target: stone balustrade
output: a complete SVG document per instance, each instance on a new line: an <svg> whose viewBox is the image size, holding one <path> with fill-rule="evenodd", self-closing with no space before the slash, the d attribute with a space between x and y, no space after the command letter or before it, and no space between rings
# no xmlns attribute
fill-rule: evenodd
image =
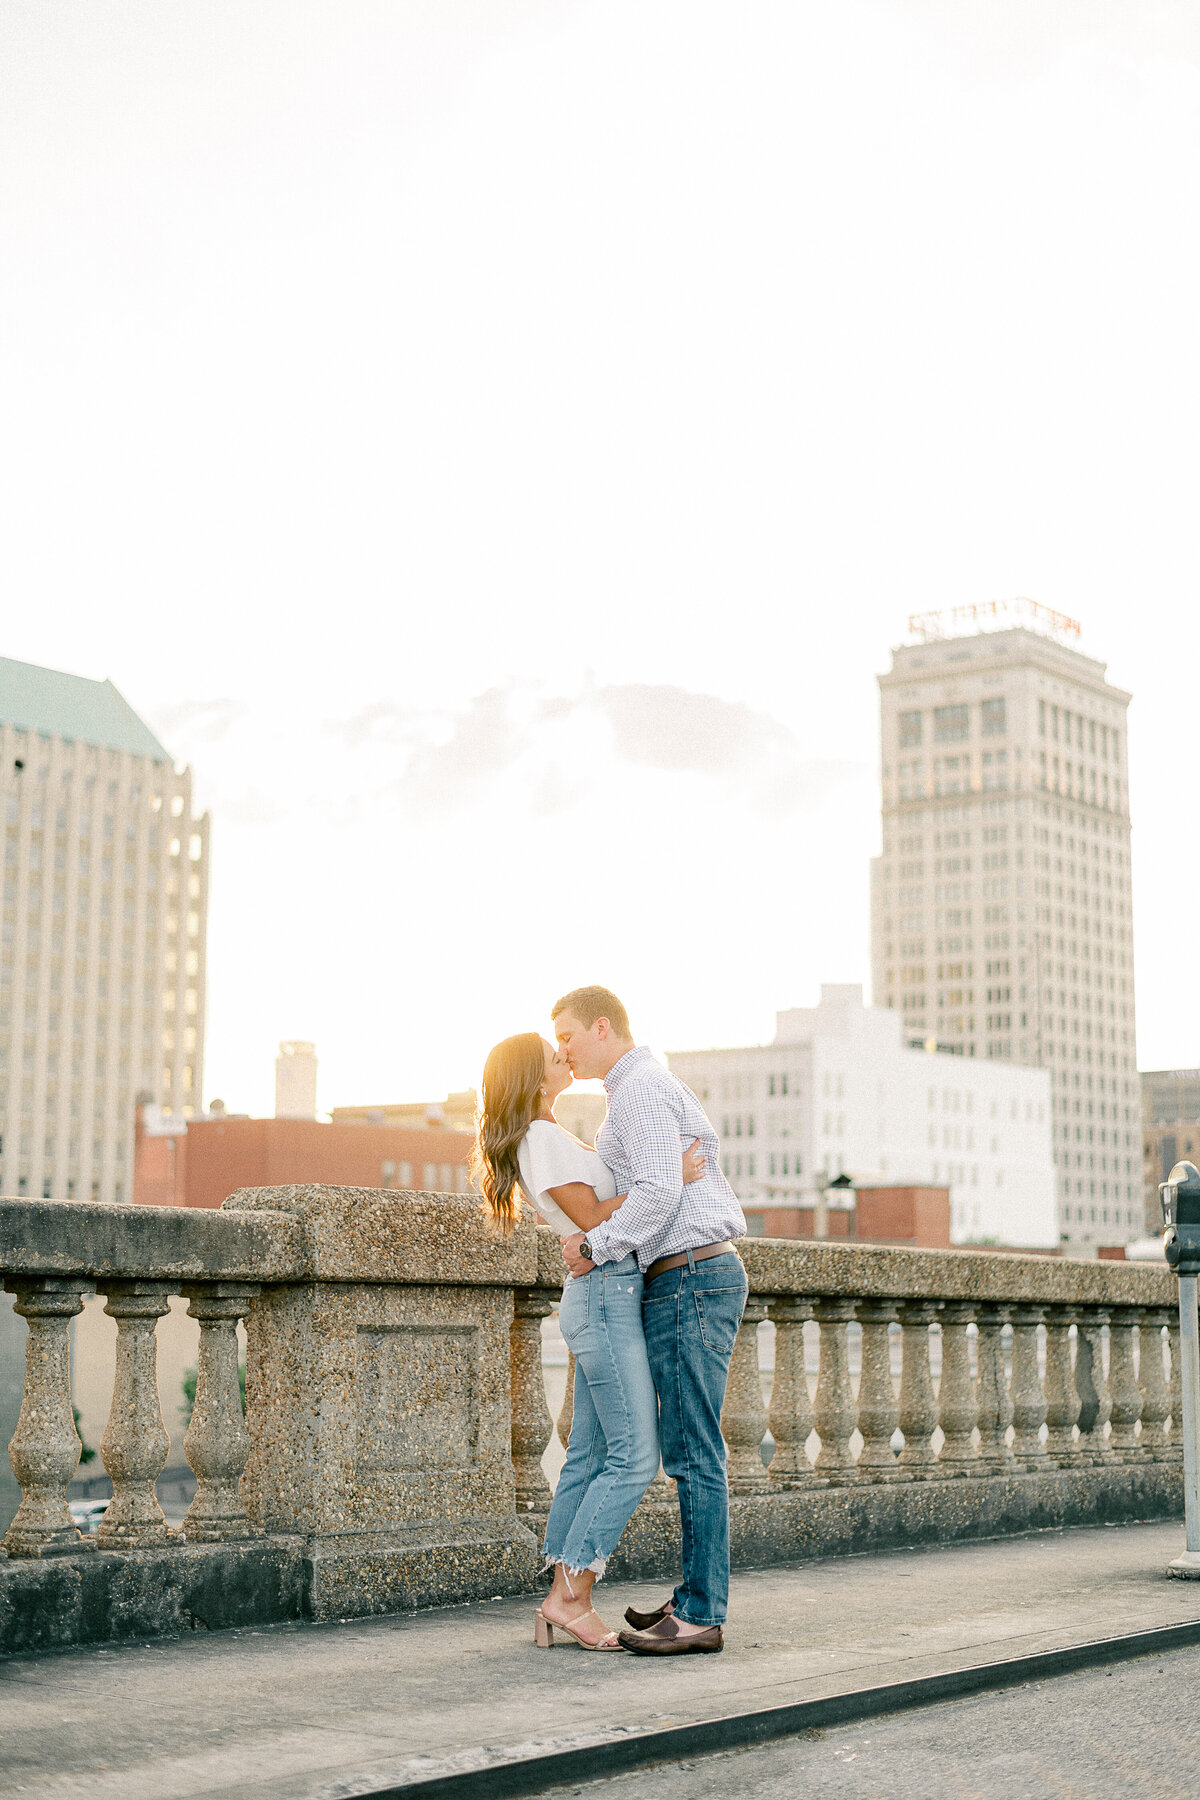
<svg viewBox="0 0 1200 1800"><path fill-rule="evenodd" d="M556 1304L563 1270L555 1236L526 1222L502 1242L466 1197L310 1187L243 1191L217 1212L0 1200L0 1277L28 1326L25 1390L10 1457L23 1495L0 1556L0 1649L301 1617L343 1617L532 1589L538 1580L538 1536L552 1497L542 1460L553 1431L542 1370L541 1325ZM741 1246L751 1294L733 1354L723 1425L729 1456L734 1558L745 1564L1098 1520L1177 1516L1182 1510L1176 1287L1165 1268L994 1254L749 1240ZM66 1490L81 1453L70 1402L69 1321L94 1290L118 1325L111 1412L100 1450L115 1492L98 1534L82 1539L67 1512ZM168 1527L154 1493L168 1451L155 1374L156 1323L178 1293L199 1325L198 1389L185 1447L198 1486L181 1530ZM660 1472L618 1546L613 1574L669 1576L678 1557L678 1505ZM237 1325L247 1322L246 1415L238 1383ZM758 1340L773 1330L774 1372L765 1398ZM565 1443L572 1408L570 1378L557 1428Z"/></svg>

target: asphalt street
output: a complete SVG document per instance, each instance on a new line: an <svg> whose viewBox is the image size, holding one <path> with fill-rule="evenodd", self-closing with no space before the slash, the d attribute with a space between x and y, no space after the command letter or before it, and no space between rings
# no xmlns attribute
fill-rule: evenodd
<svg viewBox="0 0 1200 1800"><path fill-rule="evenodd" d="M878 1719L863 1726L816 1731L755 1750L727 1753L554 1791L542 1800L581 1795L590 1800L816 1800L1176 1800L1195 1800L1200 1793L1200 1653L1199 1647Z"/></svg>

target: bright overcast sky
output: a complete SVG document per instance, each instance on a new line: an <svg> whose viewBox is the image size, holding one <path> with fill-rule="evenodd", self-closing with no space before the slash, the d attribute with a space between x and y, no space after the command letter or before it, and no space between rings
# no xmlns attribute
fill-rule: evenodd
<svg viewBox="0 0 1200 1800"><path fill-rule="evenodd" d="M10 0L0 20L0 505L3 509L3 654L113 680L194 774L214 821L206 1097L269 1112L278 1039L318 1041L321 1105L435 1096L471 1082L496 1036L546 1025L548 1005L566 985L601 979L626 997L639 1035L663 1048L763 1040L778 1006L812 1002L819 981L868 980L868 859L878 845L877 675L913 611L1024 593L1084 621L1084 647L1129 689L1142 1066L1197 1063L1197 583L1200 15L1193 0L726 0L342 0L127 4Z"/></svg>

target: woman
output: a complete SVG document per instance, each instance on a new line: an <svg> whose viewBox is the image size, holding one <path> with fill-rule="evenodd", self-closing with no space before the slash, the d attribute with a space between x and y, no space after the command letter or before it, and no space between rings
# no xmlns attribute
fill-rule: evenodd
<svg viewBox="0 0 1200 1800"><path fill-rule="evenodd" d="M569 1446L548 1520L544 1550L554 1574L551 1590L535 1617L535 1643L550 1648L556 1627L590 1650L620 1649L616 1632L607 1629L591 1604L591 1592L637 1503L658 1469L657 1399L649 1371L641 1320L642 1276L632 1255L565 1282L559 1317L563 1336L575 1357L574 1411ZM484 1067L474 1166L486 1210L505 1233L513 1229L520 1215L517 1184L541 1216L563 1236L588 1230L611 1215L624 1199L602 1159L557 1124L552 1104L572 1081L571 1070L552 1045L533 1032L506 1038L490 1052ZM693 1144L682 1160L685 1183L702 1174L705 1160Z"/></svg>

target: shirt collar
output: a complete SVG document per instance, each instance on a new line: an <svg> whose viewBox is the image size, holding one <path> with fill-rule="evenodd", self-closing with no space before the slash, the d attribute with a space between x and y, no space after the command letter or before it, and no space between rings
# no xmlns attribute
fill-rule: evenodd
<svg viewBox="0 0 1200 1800"><path fill-rule="evenodd" d="M641 1046L633 1049L623 1055L602 1080L607 1093L611 1095L620 1084L648 1060L653 1060L649 1047Z"/></svg>

